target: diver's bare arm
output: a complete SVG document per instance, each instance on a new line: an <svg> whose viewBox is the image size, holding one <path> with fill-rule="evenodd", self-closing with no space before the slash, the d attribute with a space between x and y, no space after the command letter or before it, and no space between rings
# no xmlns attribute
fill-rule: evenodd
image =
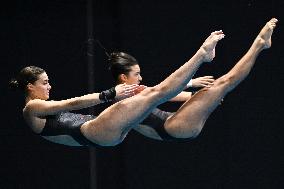
<svg viewBox="0 0 284 189"><path fill-rule="evenodd" d="M181 91L183 92L180 93L175 97L168 101L175 102L184 102L190 99L192 95L192 92Z"/></svg>
<svg viewBox="0 0 284 189"><path fill-rule="evenodd" d="M32 100L27 103L24 109L25 112L28 112L37 116L53 115L59 112L76 110L90 107L101 103L102 102L99 97L99 93L91 93L93 94L89 94L64 100L56 101L48 101L37 99Z"/></svg>

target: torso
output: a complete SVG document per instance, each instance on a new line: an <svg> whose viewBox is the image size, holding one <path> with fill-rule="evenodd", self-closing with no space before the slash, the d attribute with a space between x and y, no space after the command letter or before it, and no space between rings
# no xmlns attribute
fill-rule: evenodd
<svg viewBox="0 0 284 189"><path fill-rule="evenodd" d="M90 143L81 135L80 128L82 124L89 120L94 119L95 116L88 115L76 114L68 112L62 112L55 115L48 115L44 117L31 116L28 112L23 111L24 118L29 126L35 133L40 135L44 138L52 142L66 145L71 146L82 146L82 144L86 145L90 145L97 146L94 144Z"/></svg>
<svg viewBox="0 0 284 189"><path fill-rule="evenodd" d="M33 131L38 134L42 131L44 127L46 122L46 118L40 118L36 116L30 115L30 113L26 111L25 110L24 108L23 112L23 116L26 122Z"/></svg>

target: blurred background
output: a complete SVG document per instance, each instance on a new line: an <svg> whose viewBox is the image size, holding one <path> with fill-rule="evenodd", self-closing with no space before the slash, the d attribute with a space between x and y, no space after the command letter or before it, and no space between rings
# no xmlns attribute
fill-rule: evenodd
<svg viewBox="0 0 284 189"><path fill-rule="evenodd" d="M284 3L280 0L262 1L250 0L228 1L222 0L210 1L160 0L156 1L104 0L44 0L40 1L30 0L3 1L0 8L1 38L1 80L1 112L0 143L1 149L0 188L24 189L29 188L54 189L60 188L89 189L176 189L189 188L193 189L214 188L244 189L249 188L284 188L283 178L284 160L283 98L282 96L284 76L283 35L284 28L282 24ZM24 103L23 97L20 93L8 90L8 82L22 68L29 65L34 65L44 68L47 72L52 86L51 99L57 100L82 95L92 91L106 90L114 85L109 71L104 52L97 44L92 43L92 39L99 39L108 51L125 51L136 57L140 64L144 84L150 86L157 84L191 57L209 34L213 31L222 29L227 36L217 46L216 57L211 64L204 64L194 76L212 75L217 78L226 73L247 50L262 27L273 16L280 20L272 38L273 42L272 48L262 53L258 58L256 65L247 79L225 98L223 104L217 108L209 118L202 132L196 139L186 142L163 142L153 140L131 131L124 142L114 147L87 148L71 147L51 143L33 134L24 122L21 114ZM175 111L181 104L168 102L158 107L167 111ZM99 114L105 107L100 105L91 110L94 114ZM83 109L84 113L91 112Z"/></svg>

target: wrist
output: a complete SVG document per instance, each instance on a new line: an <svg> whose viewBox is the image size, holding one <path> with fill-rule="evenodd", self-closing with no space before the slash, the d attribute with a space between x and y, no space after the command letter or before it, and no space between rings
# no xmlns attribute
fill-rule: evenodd
<svg viewBox="0 0 284 189"><path fill-rule="evenodd" d="M186 88L189 88L193 86L192 83L192 78L186 86Z"/></svg>
<svg viewBox="0 0 284 189"><path fill-rule="evenodd" d="M99 95L99 99L103 102L108 102L113 101L116 95L116 92L114 87L113 87L109 89L101 92Z"/></svg>

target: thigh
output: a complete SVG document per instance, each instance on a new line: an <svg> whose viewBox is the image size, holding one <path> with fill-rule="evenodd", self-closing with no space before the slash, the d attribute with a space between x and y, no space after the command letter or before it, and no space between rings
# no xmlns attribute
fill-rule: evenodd
<svg viewBox="0 0 284 189"><path fill-rule="evenodd" d="M109 107L100 114L96 119L89 121L82 125L81 130L84 136L91 141L101 145L115 145L121 142L129 130L135 127L144 119L149 115L156 104L155 101L155 94L149 93L139 94L130 98L121 101L116 103Z"/></svg>
<svg viewBox="0 0 284 189"><path fill-rule="evenodd" d="M178 110L165 124L165 129L170 133L175 133L175 135L181 135L187 133L183 131L188 131L188 133L192 132L192 135L196 135L196 133L199 133L203 126L206 121L210 115L216 108L221 102L225 95L224 89L223 85L217 85L207 88L202 89L198 92L191 98L182 105Z"/></svg>

